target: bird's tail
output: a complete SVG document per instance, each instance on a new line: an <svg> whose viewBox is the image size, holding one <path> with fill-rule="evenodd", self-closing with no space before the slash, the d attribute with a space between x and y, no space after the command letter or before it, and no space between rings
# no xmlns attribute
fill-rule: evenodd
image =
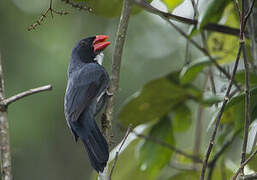
<svg viewBox="0 0 257 180"><path fill-rule="evenodd" d="M81 138L83 142L88 153L89 158L92 166L97 172L103 172L105 166L106 166L109 156L108 145L104 137L100 131L95 121L93 120L91 124L90 122L90 131L87 137L88 138Z"/></svg>

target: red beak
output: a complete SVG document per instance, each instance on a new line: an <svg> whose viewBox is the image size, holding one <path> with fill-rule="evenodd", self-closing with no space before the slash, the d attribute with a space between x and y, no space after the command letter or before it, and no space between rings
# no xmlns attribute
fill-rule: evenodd
<svg viewBox="0 0 257 180"><path fill-rule="evenodd" d="M103 51L109 44L110 46L110 42L106 41L109 37L110 36L104 35L97 35L94 41L93 42L94 52L101 51Z"/></svg>

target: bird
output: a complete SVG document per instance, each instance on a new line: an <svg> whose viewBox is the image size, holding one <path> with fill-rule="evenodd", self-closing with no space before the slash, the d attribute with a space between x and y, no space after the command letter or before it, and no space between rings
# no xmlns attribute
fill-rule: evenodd
<svg viewBox="0 0 257 180"><path fill-rule="evenodd" d="M88 154L91 165L98 173L103 171L107 163L109 156L109 151L107 142L100 130L95 120L96 115L99 114L104 105L108 97L113 96L108 90L110 83L110 79L108 73L102 65L102 63L104 56L103 51L110 43L109 41L105 41L110 37L106 35L97 35L91 37L85 38L79 41L73 48L71 54L70 63L68 69L68 75L67 86L64 101L64 108L66 121L77 143L79 137L83 143Z"/></svg>

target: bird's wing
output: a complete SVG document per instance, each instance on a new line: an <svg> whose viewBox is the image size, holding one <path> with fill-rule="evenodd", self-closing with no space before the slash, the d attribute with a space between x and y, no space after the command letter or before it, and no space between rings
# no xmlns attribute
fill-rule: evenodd
<svg viewBox="0 0 257 180"><path fill-rule="evenodd" d="M84 110L88 109L89 107L100 93L107 88L107 87L109 83L109 79L108 75L104 69L103 67L98 64L94 63L89 63L79 70L80 71L73 72L73 74L69 77L66 91L65 100L65 111L66 119L69 121L76 121Z"/></svg>

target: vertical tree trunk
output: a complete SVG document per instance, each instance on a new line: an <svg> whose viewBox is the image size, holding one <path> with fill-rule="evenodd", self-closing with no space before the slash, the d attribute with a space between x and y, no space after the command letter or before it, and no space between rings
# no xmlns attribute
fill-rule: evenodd
<svg viewBox="0 0 257 180"><path fill-rule="evenodd" d="M1 174L2 180L11 180L13 179L12 175L11 166L11 157L9 140L8 121L7 113L7 109L6 105L2 104L0 106L0 147L1 167ZM2 68L1 53L0 55L0 102L5 99L4 94L4 87L3 72Z"/></svg>

